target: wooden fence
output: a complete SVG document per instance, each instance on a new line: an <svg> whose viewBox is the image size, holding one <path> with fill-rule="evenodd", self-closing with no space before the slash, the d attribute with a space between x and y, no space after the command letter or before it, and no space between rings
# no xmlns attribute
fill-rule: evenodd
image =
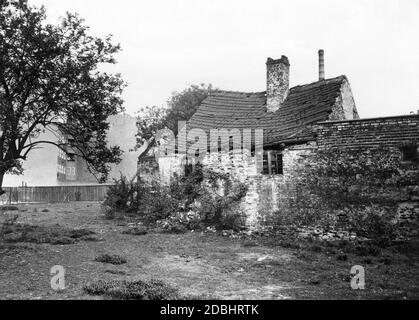
<svg viewBox="0 0 419 320"><path fill-rule="evenodd" d="M47 203L75 201L103 201L108 190L111 185L109 184L103 184L99 185L66 186L36 187L2 187L6 193L0 198L0 202L5 203L28 203L32 202L39 203Z"/></svg>

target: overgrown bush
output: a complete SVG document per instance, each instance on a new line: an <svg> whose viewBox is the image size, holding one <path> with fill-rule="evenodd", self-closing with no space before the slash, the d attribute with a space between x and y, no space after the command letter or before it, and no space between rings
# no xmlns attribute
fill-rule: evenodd
<svg viewBox="0 0 419 320"><path fill-rule="evenodd" d="M174 213L178 209L179 205L179 201L173 197L168 186L163 185L158 181L154 180L147 183L141 182L139 183L143 183L142 188L142 192L140 196L140 200L136 209L136 212L148 222L150 223L160 219L164 219Z"/></svg>
<svg viewBox="0 0 419 320"><path fill-rule="evenodd" d="M138 187L139 185L135 182L135 178L129 179L121 174L120 179L114 179L114 183L109 189L106 195L103 205L115 211L121 211L128 212L132 211L136 209L138 205L137 201L138 199ZM107 214L109 218L112 214L108 212Z"/></svg>
<svg viewBox="0 0 419 320"><path fill-rule="evenodd" d="M102 205L102 211L106 218L113 219L120 213L126 213L135 214L147 220L152 221L165 218L176 209L176 202L170 194L168 187L160 184L157 180L143 180L139 178L135 182L135 178L129 179L122 175L119 179L114 179L114 184L109 189Z"/></svg>
<svg viewBox="0 0 419 320"><path fill-rule="evenodd" d="M241 199L247 194L247 186L237 181L232 180L228 175L224 176L212 172L208 174L208 185L205 193L202 194L198 199L200 206L198 207L198 211L203 222L208 225L212 225L219 229L230 229L238 231L244 227L245 221L244 214L237 205L239 204ZM222 186L224 190L224 194L222 195L218 193L219 189Z"/></svg>
<svg viewBox="0 0 419 320"><path fill-rule="evenodd" d="M185 174L174 176L169 185L164 185L157 179L138 180L136 183L123 177L115 181L115 185L109 191L103 206L104 215L113 219L116 211L130 212L135 213L147 223L157 223L164 231L178 233L193 230L212 225L220 229L240 229L244 223L243 214L236 205L246 194L247 188L244 184L234 180L228 175L204 169L201 164L193 166L189 165L185 167Z"/></svg>
<svg viewBox="0 0 419 320"><path fill-rule="evenodd" d="M298 167L290 179L293 183L294 190L292 192L294 196L274 218L278 225L291 224L302 226L316 226L326 229L337 229L341 227L371 239L384 246L398 237L397 224L397 204L407 197L409 193L414 192L419 184L419 178L417 164L403 164L400 157L395 150L381 148L373 151L356 151L339 149L319 150L306 158L303 166Z"/></svg>

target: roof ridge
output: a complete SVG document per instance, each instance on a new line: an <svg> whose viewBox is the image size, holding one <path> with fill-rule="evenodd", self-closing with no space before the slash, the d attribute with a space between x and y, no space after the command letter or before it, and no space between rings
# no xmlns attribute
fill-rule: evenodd
<svg viewBox="0 0 419 320"><path fill-rule="evenodd" d="M251 94L252 95L261 94L265 94L266 92L267 91L253 92L238 91L226 90L216 89L211 91L210 94L211 95L215 93L227 93L238 94L247 95Z"/></svg>
<svg viewBox="0 0 419 320"><path fill-rule="evenodd" d="M305 88L310 87L317 87L326 84L328 84L343 81L345 80L348 81L348 79L346 75L342 75L332 78L330 78L306 84L294 86L295 87L290 88L290 90L295 89Z"/></svg>
<svg viewBox="0 0 419 320"><path fill-rule="evenodd" d="M320 86L324 84L328 84L345 80L348 81L348 79L346 75L342 75L335 77L317 81L309 83L298 85L295 86L290 88L290 90L295 89ZM260 94L258 95L266 94L266 91L248 92L244 91L226 90L219 89L215 89L210 92L210 95L217 94L221 94L225 93L230 94L255 95Z"/></svg>

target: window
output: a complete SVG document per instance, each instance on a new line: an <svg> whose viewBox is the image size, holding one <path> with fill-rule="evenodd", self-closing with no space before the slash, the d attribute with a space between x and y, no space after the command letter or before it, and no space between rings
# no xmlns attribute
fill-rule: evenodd
<svg viewBox="0 0 419 320"><path fill-rule="evenodd" d="M65 174L65 167L64 166L59 164L58 167L58 173L63 174Z"/></svg>
<svg viewBox="0 0 419 320"><path fill-rule="evenodd" d="M418 148L417 145L406 145L401 148L402 156L402 161L408 161L412 162L417 161L419 160L418 152Z"/></svg>
<svg viewBox="0 0 419 320"><path fill-rule="evenodd" d="M283 160L282 153L277 151L264 151L263 158L263 174L275 175L279 175L283 174Z"/></svg>
<svg viewBox="0 0 419 320"><path fill-rule="evenodd" d="M75 167L67 167L66 170L67 168L66 174L69 175L74 176L75 174Z"/></svg>

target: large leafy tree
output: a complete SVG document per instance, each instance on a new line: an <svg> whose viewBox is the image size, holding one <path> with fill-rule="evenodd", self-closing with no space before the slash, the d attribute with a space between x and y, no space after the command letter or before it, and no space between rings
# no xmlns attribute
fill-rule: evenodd
<svg viewBox="0 0 419 320"><path fill-rule="evenodd" d="M178 121L188 121L196 111L201 102L214 90L211 84L201 84L199 85L192 85L180 92L174 92L168 100L166 107L149 106L142 109L141 110L137 118L137 126L138 130L137 137L137 143L138 147L142 146L145 143L152 147L154 143L154 136L158 130L165 129L170 129L176 136L178 131ZM145 151L140 156L140 157L146 154L147 148Z"/></svg>
<svg viewBox="0 0 419 320"><path fill-rule="evenodd" d="M112 44L111 35L103 39L91 36L83 20L74 14L67 13L57 25L47 24L45 9L29 6L26 0L0 0L0 194L4 193L1 188L4 175L11 173L22 173L22 161L26 160L29 153L34 151L44 144L53 144L70 155L69 146L78 157L84 158L91 172L101 181L105 180L110 170L110 163L117 163L120 159L121 152L117 146L107 147L106 135L108 127L107 118L122 111L121 93L125 85L119 74L114 75L99 71L100 65L116 63L114 56L120 49L119 45ZM50 131L66 140L43 141L37 137L44 131Z"/></svg>

